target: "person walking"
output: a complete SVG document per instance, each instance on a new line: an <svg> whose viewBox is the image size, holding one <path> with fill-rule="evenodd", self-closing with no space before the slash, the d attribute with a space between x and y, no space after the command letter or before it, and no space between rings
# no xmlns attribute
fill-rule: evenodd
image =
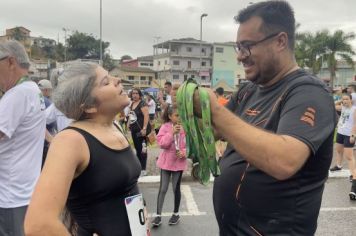
<svg viewBox="0 0 356 236"><path fill-rule="evenodd" d="M183 171L187 168L185 138L185 133L180 123L179 116L176 109L175 109L170 105L165 108L161 119L165 122L160 129L157 136L157 141L161 149L162 149L157 161L157 165L160 169L160 185L157 200L157 215L152 222L153 227L159 227L161 223L161 217L163 205L166 193L167 192L170 179L172 179L172 185L174 197L174 207L173 214L169 220L169 225L174 225L178 223L180 219L179 212L181 197L181 192L180 188Z"/></svg>
<svg viewBox="0 0 356 236"><path fill-rule="evenodd" d="M0 101L0 236L24 236L23 224L26 211L36 183L40 174L45 135L45 105L43 96L36 83L30 80L29 73L30 61L23 45L16 41L5 41L0 43L0 89L4 94Z"/></svg>

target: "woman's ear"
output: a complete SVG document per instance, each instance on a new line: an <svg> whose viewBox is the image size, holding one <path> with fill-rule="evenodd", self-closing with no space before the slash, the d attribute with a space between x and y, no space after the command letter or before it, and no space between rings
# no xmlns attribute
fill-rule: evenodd
<svg viewBox="0 0 356 236"><path fill-rule="evenodd" d="M97 112L97 108L93 106L91 107L87 107L83 104L81 104L80 107L86 114L92 114Z"/></svg>

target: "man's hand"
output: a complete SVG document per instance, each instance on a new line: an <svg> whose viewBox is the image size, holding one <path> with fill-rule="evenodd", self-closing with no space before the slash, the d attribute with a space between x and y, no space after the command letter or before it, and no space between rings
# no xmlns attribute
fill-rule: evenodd
<svg viewBox="0 0 356 236"><path fill-rule="evenodd" d="M202 115L201 108L199 94L197 90L194 93L193 101L193 105L194 113L197 117L201 118L201 113ZM199 88L208 92L210 100L210 105L211 111L212 111L219 105L217 101L216 95L214 93L211 89L203 88ZM176 99L177 92L180 86L181 85L175 84L174 84L171 92L172 100L172 104L174 108L177 108L177 97Z"/></svg>

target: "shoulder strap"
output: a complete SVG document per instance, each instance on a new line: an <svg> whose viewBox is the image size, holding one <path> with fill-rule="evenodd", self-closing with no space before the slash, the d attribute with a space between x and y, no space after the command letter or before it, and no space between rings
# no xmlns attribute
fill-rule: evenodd
<svg viewBox="0 0 356 236"><path fill-rule="evenodd" d="M70 126L69 126L64 129L65 130L69 129L74 130L81 134L83 136L87 143L89 150L89 152L93 143L91 142L96 138L88 132L82 129L76 127Z"/></svg>

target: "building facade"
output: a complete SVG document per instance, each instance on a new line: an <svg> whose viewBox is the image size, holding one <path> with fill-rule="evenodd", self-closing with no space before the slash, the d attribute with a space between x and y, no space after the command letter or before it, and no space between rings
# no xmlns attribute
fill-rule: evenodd
<svg viewBox="0 0 356 236"><path fill-rule="evenodd" d="M218 87L223 87L227 91L235 91L240 82L244 79L244 70L242 65L237 60L237 56L236 52L234 48L235 43L231 42L225 43L213 43L213 67L212 80L211 84L213 89L215 89Z"/></svg>
<svg viewBox="0 0 356 236"><path fill-rule="evenodd" d="M356 81L356 62L354 62L354 68L350 65L345 62L347 61L339 60L337 63L336 77L334 81L334 87L347 87L347 85L351 83ZM329 84L330 80L330 72L327 66L327 62L324 62L321 69L317 75L318 77L328 84Z"/></svg>
<svg viewBox="0 0 356 236"><path fill-rule="evenodd" d="M110 71L110 75L111 75L122 78L130 83L131 87L129 88L126 87L125 89L131 89L133 85L134 86L141 89L145 89L151 87L158 87L158 84L156 80L155 72L152 70L148 68L133 67L127 66L122 66L122 65L117 67Z"/></svg>
<svg viewBox="0 0 356 236"><path fill-rule="evenodd" d="M210 87L212 70L212 44L191 38L185 38L181 39L177 39L167 41L154 45L153 66L153 70L157 72L157 79L160 81L170 81L173 83L181 83L189 78L198 78L198 81L201 85Z"/></svg>

